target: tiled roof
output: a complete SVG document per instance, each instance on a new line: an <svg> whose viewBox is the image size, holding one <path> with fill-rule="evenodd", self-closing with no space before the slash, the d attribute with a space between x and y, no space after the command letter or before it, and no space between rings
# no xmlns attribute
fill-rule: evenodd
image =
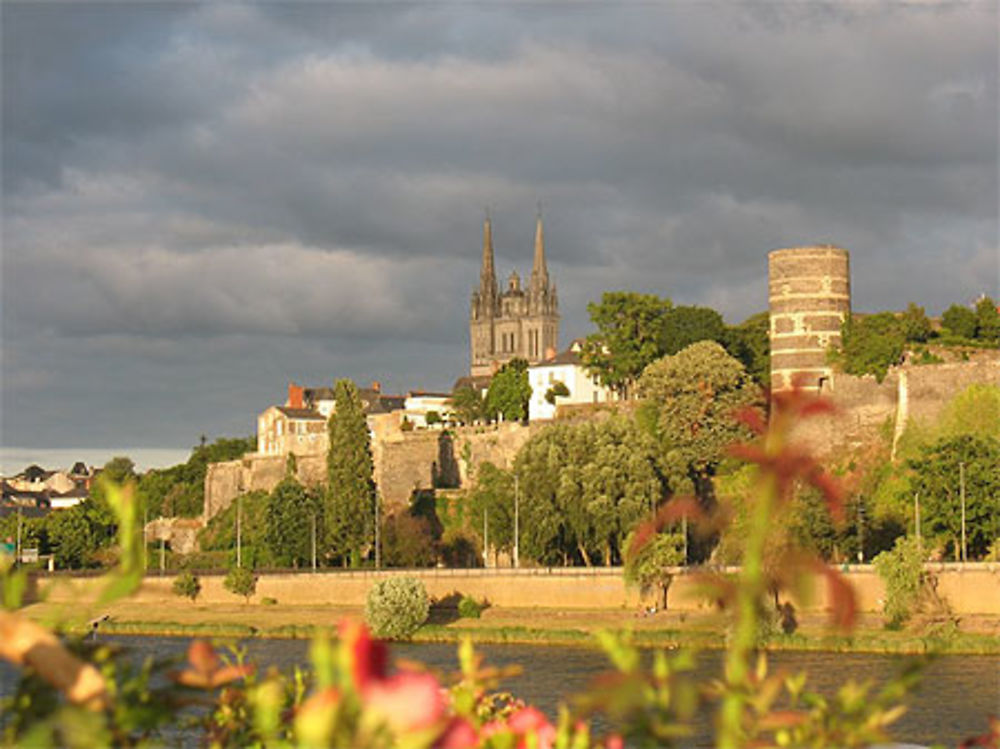
<svg viewBox="0 0 1000 749"><path fill-rule="evenodd" d="M325 421L325 418L318 412L312 409L306 408L295 408L284 406L275 407L282 413L291 419L308 420L318 420Z"/></svg>
<svg viewBox="0 0 1000 749"><path fill-rule="evenodd" d="M476 390L484 390L488 388L492 379L492 375L480 375L476 376L464 376L457 379L453 386L453 392L463 387L471 387Z"/></svg>

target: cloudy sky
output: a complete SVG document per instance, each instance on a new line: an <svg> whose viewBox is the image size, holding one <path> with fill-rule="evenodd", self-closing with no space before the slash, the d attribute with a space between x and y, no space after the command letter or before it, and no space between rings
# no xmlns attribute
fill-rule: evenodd
<svg viewBox="0 0 1000 749"><path fill-rule="evenodd" d="M766 308L766 252L777 247L829 241L851 249L855 310L898 308L915 299L932 314L998 288L997 3L944 4L676 2L659 3L270 3L258 4L4 3L2 7L2 443L7 461L19 461L27 448L188 449L201 437L251 434L258 411L283 399L288 380L318 386L343 376L396 389L446 389L468 366L467 300L477 279L483 207L492 211L499 272L529 271L536 204L543 203L550 269L560 289L564 341L590 331L585 305L608 289L638 290L717 308L733 323Z"/></svg>

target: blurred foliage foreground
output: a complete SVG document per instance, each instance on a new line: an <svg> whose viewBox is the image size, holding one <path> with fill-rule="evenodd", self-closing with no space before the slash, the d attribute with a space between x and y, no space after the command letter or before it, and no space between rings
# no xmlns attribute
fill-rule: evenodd
<svg viewBox="0 0 1000 749"><path fill-rule="evenodd" d="M679 745L690 739L698 710L714 714L715 745L722 747L761 746L855 747L887 742L892 724L905 712L904 699L917 680L918 665L909 665L883 687L848 681L830 698L808 691L805 673L772 673L757 645L767 614L767 600L777 588L795 591L817 573L827 580L834 627L851 629L856 611L853 591L837 572L792 545L775 543L772 537L796 483L805 481L820 490L834 519L843 511L839 489L812 459L785 440L792 422L826 408L821 402L798 393L777 396L770 427L751 409L742 418L760 439L736 449L758 466L741 570L735 577L703 576L704 592L732 614L723 672L705 684L693 679L693 651L656 651L647 667L627 637L605 633L598 638L614 669L560 709L556 721L498 689L504 671L485 666L468 641L459 646L460 672L441 677L412 662L388 669L387 648L361 624L344 621L335 640L318 633L310 651L311 668L287 674L246 663L238 648L222 655L204 639L191 642L186 664L147 661L136 667L115 646L71 639L28 619L18 611L27 582L24 572L3 567L3 609L0 613L0 656L21 669L15 692L3 698L2 735L6 746L151 746L177 743L179 735L209 746L296 746L527 749ZM111 489L108 500L119 520L121 561L107 579L98 607L134 592L141 582L142 554L134 493L129 487ZM629 553L637 556L683 513L691 517L702 512L695 501L673 500L633 533ZM993 719L991 731L962 745L997 747L1000 725ZM591 719L598 714L611 729L603 736L591 731ZM700 522L711 531L725 520L700 514Z"/></svg>

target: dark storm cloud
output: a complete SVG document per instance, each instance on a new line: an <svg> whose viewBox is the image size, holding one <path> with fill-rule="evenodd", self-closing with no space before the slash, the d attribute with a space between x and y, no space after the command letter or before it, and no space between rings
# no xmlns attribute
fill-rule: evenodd
<svg viewBox="0 0 1000 749"><path fill-rule="evenodd" d="M997 288L997 13L992 3L960 5L672 4L663 5L454 4L9 4L3 12L3 444L188 445L192 435L245 431L255 412L280 398L285 381L328 382L337 376L381 379L393 388L448 387L466 365L466 309L476 278L483 207L493 213L499 272L529 271L536 201L543 201L551 269L561 292L565 339L588 332L585 305L609 288L635 289L714 306L735 320L765 308L766 251L775 247L827 240L852 249L857 308L900 307L913 298L933 311Z"/></svg>

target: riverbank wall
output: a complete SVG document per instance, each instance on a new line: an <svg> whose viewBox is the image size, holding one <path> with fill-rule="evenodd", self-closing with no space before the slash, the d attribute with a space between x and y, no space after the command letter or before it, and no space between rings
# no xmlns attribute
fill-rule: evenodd
<svg viewBox="0 0 1000 749"><path fill-rule="evenodd" d="M502 608L583 609L629 609L656 602L655 591L644 596L624 584L621 568L544 568L540 569L457 569L334 571L288 574L260 574L252 601L274 598L281 606L363 606L368 592L377 581L393 576L412 576L423 581L431 598L455 600L467 595ZM933 589L941 602L954 615L1000 616L1000 563L948 564L927 564ZM37 589L48 589L47 601L74 603L96 599L102 583L98 578L62 576L36 578ZM844 574L854 588L860 612L880 612L884 595L883 582L869 565L850 566ZM668 608L677 611L699 611L712 607L699 592L697 579L680 569L668 591ZM172 591L173 576L147 576L133 600L154 605L178 600ZM222 575L203 575L199 604L230 604L241 599L224 589ZM792 599L801 612L822 612L829 608L831 600L823 579L814 578L808 596Z"/></svg>

